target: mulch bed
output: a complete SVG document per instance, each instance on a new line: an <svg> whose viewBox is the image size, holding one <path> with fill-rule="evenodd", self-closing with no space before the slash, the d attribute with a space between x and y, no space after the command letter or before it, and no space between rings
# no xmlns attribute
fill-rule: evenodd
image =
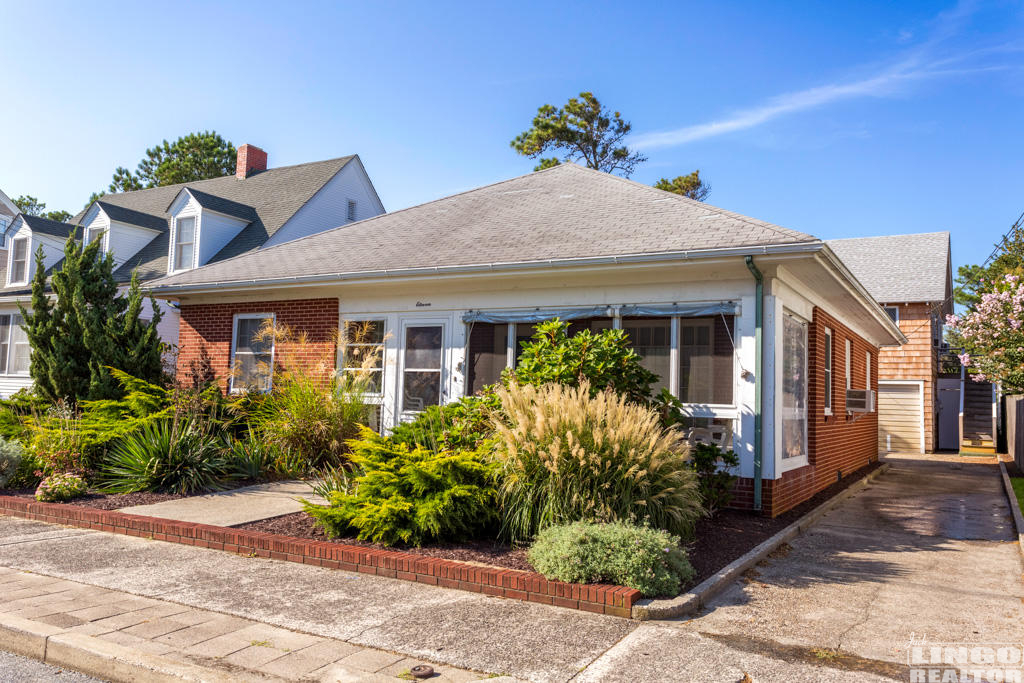
<svg viewBox="0 0 1024 683"><path fill-rule="evenodd" d="M700 520L695 529L696 541L689 546L689 556L696 572L695 585L699 583L844 489L858 481L882 464L876 462L835 483L793 509L773 519L749 511L733 510L722 510L713 517ZM400 548L404 552L452 560L474 562L510 569L532 571L524 548L515 548L493 541L478 541L463 543ZM369 543L352 538L329 539L304 511L239 525L243 529L367 547L394 549L386 546Z"/></svg>

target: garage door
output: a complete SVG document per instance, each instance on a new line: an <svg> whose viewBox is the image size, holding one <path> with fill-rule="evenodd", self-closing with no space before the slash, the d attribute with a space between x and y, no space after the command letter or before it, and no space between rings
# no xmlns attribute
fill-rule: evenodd
<svg viewBox="0 0 1024 683"><path fill-rule="evenodd" d="M879 451L892 451L922 452L921 436L922 432L923 416L920 384L886 384L880 383L878 399L879 423Z"/></svg>

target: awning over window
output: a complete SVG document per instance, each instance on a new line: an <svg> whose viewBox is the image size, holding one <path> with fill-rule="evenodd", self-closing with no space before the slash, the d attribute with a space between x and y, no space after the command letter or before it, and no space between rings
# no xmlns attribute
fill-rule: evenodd
<svg viewBox="0 0 1024 683"><path fill-rule="evenodd" d="M632 305L625 305L620 307L620 316L674 316L697 317L709 316L722 314L727 315L739 315L739 302L729 301L723 302L699 303Z"/></svg>
<svg viewBox="0 0 1024 683"><path fill-rule="evenodd" d="M596 317L608 317L612 315L610 306L605 305L585 308L556 308L538 309L522 311L489 311L471 310L463 315L463 321L467 323L479 322L490 323L534 323L546 321L556 317L564 321Z"/></svg>
<svg viewBox="0 0 1024 683"><path fill-rule="evenodd" d="M634 305L625 305L616 307L607 305L581 308L552 308L512 311L494 311L472 310L463 315L463 321L467 323L481 322L486 323L535 323L556 318L565 321L597 317L610 317L617 307L621 316L676 316L697 317L717 315L739 315L739 303L734 301L725 302Z"/></svg>

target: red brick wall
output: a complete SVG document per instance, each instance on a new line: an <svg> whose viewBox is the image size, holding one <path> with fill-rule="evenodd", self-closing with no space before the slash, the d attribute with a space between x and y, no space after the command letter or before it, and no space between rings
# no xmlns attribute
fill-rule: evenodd
<svg viewBox="0 0 1024 683"><path fill-rule="evenodd" d="M177 366L179 378L187 378L193 363L200 363L204 347L222 387L226 390L231 362L232 325L235 313L274 313L277 325L287 326L294 333L305 333L307 341L305 345L290 344L286 341L280 342L275 350L275 363L299 362L311 365L327 359L333 367L336 351L336 338L339 327L338 300L333 298L259 302L251 302L216 304L183 305L180 310L179 351Z"/></svg>
<svg viewBox="0 0 1024 683"><path fill-rule="evenodd" d="M846 477L877 459L878 412L849 414L845 411L845 391L846 339L851 339L851 386L855 389L866 389L867 351L872 353L871 388L877 391L878 369L878 349L823 311L816 307L808 331L808 448L809 452L808 465L787 471L777 480L762 480L762 511L774 517L796 506L837 481L840 476ZM833 379L832 416L825 416L825 327L832 329L833 359ZM737 484L733 506L750 509L753 503L753 479L741 479ZM766 459L775 455L765 454Z"/></svg>

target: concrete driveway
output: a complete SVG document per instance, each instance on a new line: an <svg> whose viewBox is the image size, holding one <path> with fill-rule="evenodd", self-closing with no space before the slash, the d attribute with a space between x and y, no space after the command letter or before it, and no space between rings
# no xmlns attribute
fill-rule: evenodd
<svg viewBox="0 0 1024 683"><path fill-rule="evenodd" d="M643 623L380 578L228 554L129 537L0 518L0 564L223 612L444 663L537 681L744 681L878 681L907 680L906 653L909 642L1019 642L1024 618L1022 567L997 469L990 465L894 459L892 469L831 513L777 556L728 589L703 613L688 621Z"/></svg>

